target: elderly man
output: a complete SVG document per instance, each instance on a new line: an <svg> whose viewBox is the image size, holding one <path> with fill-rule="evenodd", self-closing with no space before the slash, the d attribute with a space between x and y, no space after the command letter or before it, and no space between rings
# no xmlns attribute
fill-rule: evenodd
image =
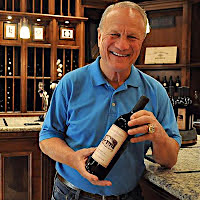
<svg viewBox="0 0 200 200"><path fill-rule="evenodd" d="M176 163L181 140L177 126L172 106L165 90L159 82L135 68L134 64L139 55L144 40L146 36L146 29L148 21L144 10L135 3L127 1L115 4L108 7L105 11L100 22L98 30L98 43L100 55L93 63L73 71L65 75L59 83L52 97L51 104L45 119L43 127L40 133L40 147L43 152L56 161L56 168L57 172L55 178L52 200L77 199L83 200L98 199L125 199L129 200L138 199L142 199L141 191L139 187L138 183L145 169L144 160L144 155L151 145L153 152L153 156L156 162L170 168ZM128 124L130 126L140 125L135 128L130 129L127 133L133 136L137 134L142 136L132 138L130 143L125 151L109 173L105 180L99 180L98 177L86 171L85 166L87 158L91 155L115 120L121 115L130 111L142 95L147 96L150 100L145 109L137 112L132 115ZM152 134L140 134L143 133L148 133L148 124L151 124L155 130Z"/></svg>

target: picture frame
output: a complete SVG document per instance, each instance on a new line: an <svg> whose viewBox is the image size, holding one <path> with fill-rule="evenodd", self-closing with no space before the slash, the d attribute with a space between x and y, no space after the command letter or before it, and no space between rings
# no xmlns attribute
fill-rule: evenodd
<svg viewBox="0 0 200 200"><path fill-rule="evenodd" d="M4 23L3 29L4 29L3 39L10 40L17 40L17 37L18 33L17 35L18 29L17 24L13 23Z"/></svg>
<svg viewBox="0 0 200 200"><path fill-rule="evenodd" d="M45 27L43 26L35 25L32 27L33 37L33 41L44 41L45 39Z"/></svg>
<svg viewBox="0 0 200 200"><path fill-rule="evenodd" d="M74 28L68 27L60 27L60 39L63 40L74 40L75 38L75 32Z"/></svg>

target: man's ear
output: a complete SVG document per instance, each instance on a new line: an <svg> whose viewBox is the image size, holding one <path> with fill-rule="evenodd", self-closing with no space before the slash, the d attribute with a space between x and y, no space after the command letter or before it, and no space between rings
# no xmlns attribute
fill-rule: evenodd
<svg viewBox="0 0 200 200"><path fill-rule="evenodd" d="M97 28L98 36L98 48L100 46L101 38L101 33L100 28Z"/></svg>

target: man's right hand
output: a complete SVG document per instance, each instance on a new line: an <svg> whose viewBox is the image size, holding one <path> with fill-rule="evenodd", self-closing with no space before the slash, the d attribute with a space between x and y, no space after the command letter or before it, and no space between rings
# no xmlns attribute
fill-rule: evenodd
<svg viewBox="0 0 200 200"><path fill-rule="evenodd" d="M110 181L106 180L99 180L98 177L86 171L88 170L85 169L85 165L88 158L94 151L97 148L89 148L87 149L82 149L77 151L73 153L72 157L73 157L72 167L78 171L81 175L93 184L95 185L104 186L110 186L113 184Z"/></svg>

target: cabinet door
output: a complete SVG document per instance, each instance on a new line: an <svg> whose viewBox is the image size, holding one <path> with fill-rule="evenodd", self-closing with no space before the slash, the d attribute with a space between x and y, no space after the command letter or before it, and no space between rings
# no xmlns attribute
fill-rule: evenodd
<svg viewBox="0 0 200 200"><path fill-rule="evenodd" d="M31 191L32 179L30 175L31 175L31 167L30 169L31 164L32 156L31 152L19 152L17 153L2 153L1 156L1 199L6 200L28 200L32 199L31 195Z"/></svg>
<svg viewBox="0 0 200 200"><path fill-rule="evenodd" d="M42 155L38 145L38 141L37 137L33 137L23 138L19 136L14 138L10 137L5 139L0 138L0 200L42 200Z"/></svg>

